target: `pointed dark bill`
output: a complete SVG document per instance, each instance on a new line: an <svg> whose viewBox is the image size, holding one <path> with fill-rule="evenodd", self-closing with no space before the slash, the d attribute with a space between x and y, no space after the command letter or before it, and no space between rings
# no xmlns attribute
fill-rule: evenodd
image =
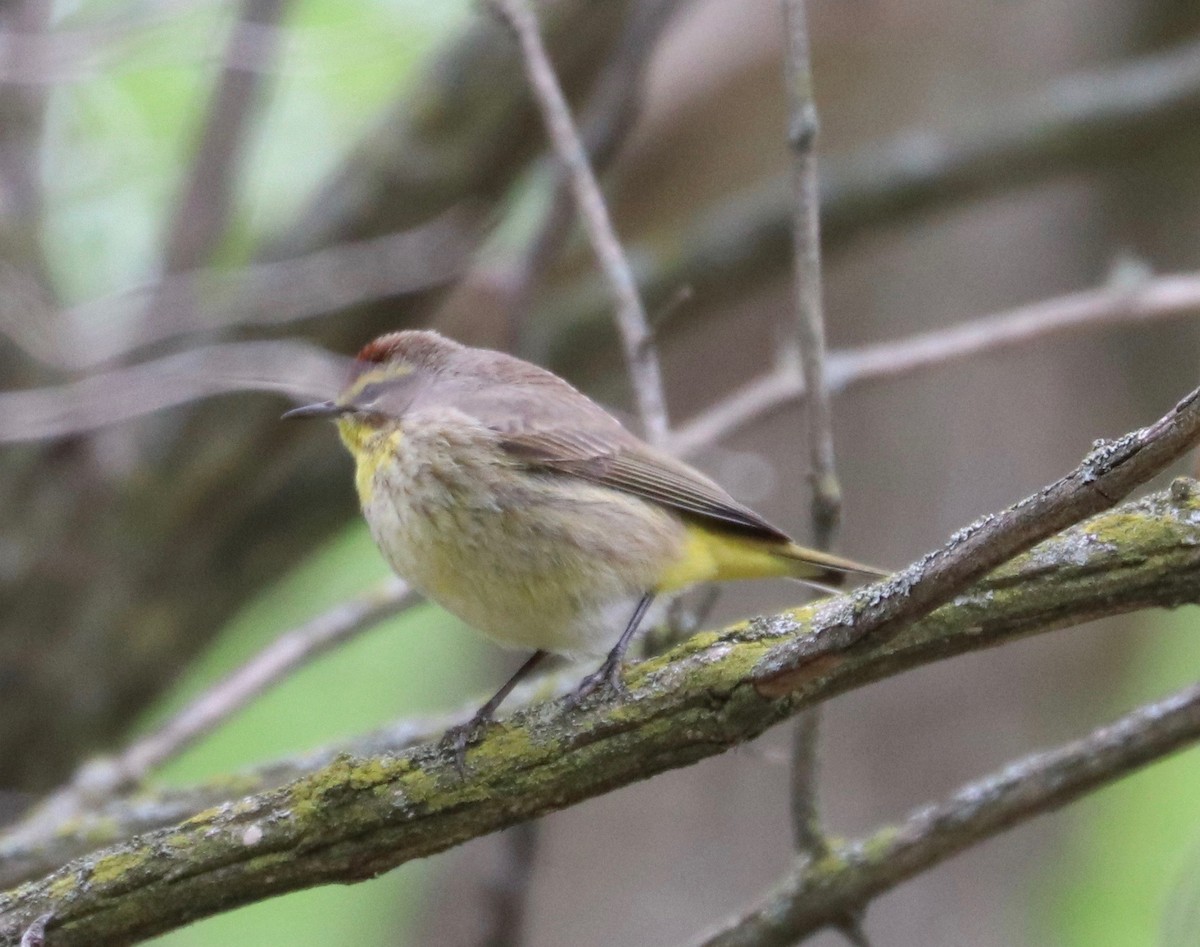
<svg viewBox="0 0 1200 947"><path fill-rule="evenodd" d="M300 419L331 418L339 416L349 410L346 406L340 405L332 401L327 401L307 405L295 408L284 413L280 419Z"/></svg>

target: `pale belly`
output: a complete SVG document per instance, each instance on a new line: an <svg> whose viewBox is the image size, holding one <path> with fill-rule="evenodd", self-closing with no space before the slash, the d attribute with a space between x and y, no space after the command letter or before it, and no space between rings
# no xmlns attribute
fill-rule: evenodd
<svg viewBox="0 0 1200 947"><path fill-rule="evenodd" d="M373 471L373 483L363 492L364 512L375 541L394 570L428 597L501 645L572 654L603 654L613 646L631 616L639 598L654 587L667 565L681 554L685 531L682 521L664 509L621 493L562 475L502 469L489 462L469 467L455 463L415 463L411 451L397 444L397 463Z"/></svg>

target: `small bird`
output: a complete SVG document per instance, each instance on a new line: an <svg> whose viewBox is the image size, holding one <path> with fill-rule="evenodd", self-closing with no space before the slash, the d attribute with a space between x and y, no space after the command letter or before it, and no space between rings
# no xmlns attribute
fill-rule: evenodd
<svg viewBox="0 0 1200 947"><path fill-rule="evenodd" d="M486 726L505 697L549 652L571 656L608 654L598 671L583 678L574 699L581 699L602 684L619 691L622 658L655 596L709 581L789 576L823 588L842 585L848 575L878 576L884 573L845 559L802 547L694 468L643 442L597 404L551 372L507 354L465 346L432 331L410 330L383 335L359 351L348 385L335 400L293 409L284 418L333 418L356 465L356 490L373 539L395 572L423 594L502 646L533 649L532 655L468 723L448 733L461 767L466 745Z"/></svg>

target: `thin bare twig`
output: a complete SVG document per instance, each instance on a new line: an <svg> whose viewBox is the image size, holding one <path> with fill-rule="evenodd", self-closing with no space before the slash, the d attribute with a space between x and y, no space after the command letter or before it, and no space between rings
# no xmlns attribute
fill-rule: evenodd
<svg viewBox="0 0 1200 947"><path fill-rule="evenodd" d="M1063 478L1001 513L987 516L955 534L950 543L887 580L835 601L822 628L802 641L790 642L767 655L754 670L755 687L766 697L779 697L798 689L820 669L835 666L845 660L844 651L861 642L882 643L949 600L987 572L1045 538L1097 512L1108 509L1194 446L1200 435L1200 392L1197 388L1154 424L1111 442L1100 441L1078 467Z"/></svg>
<svg viewBox="0 0 1200 947"><path fill-rule="evenodd" d="M821 716L819 707L813 707L799 714L792 727L789 782L790 814L794 845L798 857L804 860L818 860L828 854L829 844L822 827L818 803L818 757Z"/></svg>
<svg viewBox="0 0 1200 947"><path fill-rule="evenodd" d="M830 390L837 393L877 381L889 380L963 359L1094 328L1139 324L1194 314L1200 310L1200 273L1153 277L1133 286L1110 286L1046 300L998 314L903 339L830 353L825 363ZM806 396L804 379L792 364L785 364L753 381L676 429L669 443L672 450L681 456L692 456L731 433Z"/></svg>
<svg viewBox="0 0 1200 947"><path fill-rule="evenodd" d="M149 774L211 732L299 668L409 606L418 597L401 581L392 577L372 591L340 603L302 625L279 636L249 660L195 698L160 725L113 755L86 762L67 785L51 794L5 838L18 846L45 833L46 827L65 822L141 782Z"/></svg>
<svg viewBox="0 0 1200 947"><path fill-rule="evenodd" d="M805 403L809 457L813 544L820 550L832 549L841 516L841 491L836 471L832 425L832 400L825 376L825 338L822 291L817 140L819 124L811 66L805 0L781 0L786 39L784 68L790 119L788 139L792 148L793 242L795 313L795 343L808 394ZM818 863L829 851L829 843L822 828L819 806L818 760L822 707L812 707L799 715L793 725L790 773L790 815L797 858ZM847 913L839 924L853 944L866 942L858 913Z"/></svg>
<svg viewBox="0 0 1200 947"><path fill-rule="evenodd" d="M489 0L491 6L515 34L522 50L524 68L543 116L549 136L558 158L568 170L577 206L589 235L594 250L617 301L616 315L640 417L648 440L659 445L666 442L669 426L660 370L646 316L633 274L610 219L608 210L543 42L535 15L526 0Z"/></svg>
<svg viewBox="0 0 1200 947"><path fill-rule="evenodd" d="M829 361L830 386L838 393L855 384L895 379L954 360L991 352L996 352L1082 330L1115 325L1131 325L1200 312L1200 272L1144 278L1128 283L1119 280L1098 288L1038 302L1000 314L917 335L895 342L880 343L836 353Z"/></svg>
<svg viewBox="0 0 1200 947"><path fill-rule="evenodd" d="M601 174L617 155L638 115L645 69L664 29L684 0L642 0L634 8L619 43L599 76L581 119L581 134L593 172ZM520 259L506 276L511 341L516 348L518 320L528 308L534 289L562 253L575 217L576 204L571 170L560 160L555 160L547 203L536 232L523 249Z"/></svg>
<svg viewBox="0 0 1200 947"><path fill-rule="evenodd" d="M1014 762L985 777L964 785L938 804L920 806L898 824L887 826L860 840L837 845L826 864L797 864L791 873L761 905L703 941L704 947L782 947L793 944L835 921L843 911L895 887L899 883L1016 824L1064 806L1088 792L1185 747L1200 737L1200 685L1192 685L1158 702L1144 706L1078 740Z"/></svg>
<svg viewBox="0 0 1200 947"><path fill-rule="evenodd" d="M794 151L792 169L795 315L800 362L809 396L805 400L813 496L812 501L814 544L820 549L830 550L836 535L841 509L841 493L836 472L832 428L832 401L825 377L825 334L823 313L817 154L815 148L818 129L818 117L814 98L804 0L782 0L788 51L785 60L790 116L789 140Z"/></svg>

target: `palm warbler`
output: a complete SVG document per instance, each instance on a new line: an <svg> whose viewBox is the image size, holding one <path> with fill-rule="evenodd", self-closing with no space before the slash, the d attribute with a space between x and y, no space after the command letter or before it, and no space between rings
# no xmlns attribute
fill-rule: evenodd
<svg viewBox="0 0 1200 947"><path fill-rule="evenodd" d="M823 587L841 585L848 574L880 575L875 569L801 546L692 467L647 445L587 397L550 372L504 353L466 347L430 331L403 331L379 337L359 352L351 381L336 400L294 409L285 418L335 417L342 439L356 461L356 487L372 536L394 571L425 595L501 645L534 649L528 661L453 737L460 762L467 742L484 726L510 691L547 653L608 656L598 671L582 680L577 699L604 683L619 690L622 658L654 596L706 581L788 576Z"/></svg>

